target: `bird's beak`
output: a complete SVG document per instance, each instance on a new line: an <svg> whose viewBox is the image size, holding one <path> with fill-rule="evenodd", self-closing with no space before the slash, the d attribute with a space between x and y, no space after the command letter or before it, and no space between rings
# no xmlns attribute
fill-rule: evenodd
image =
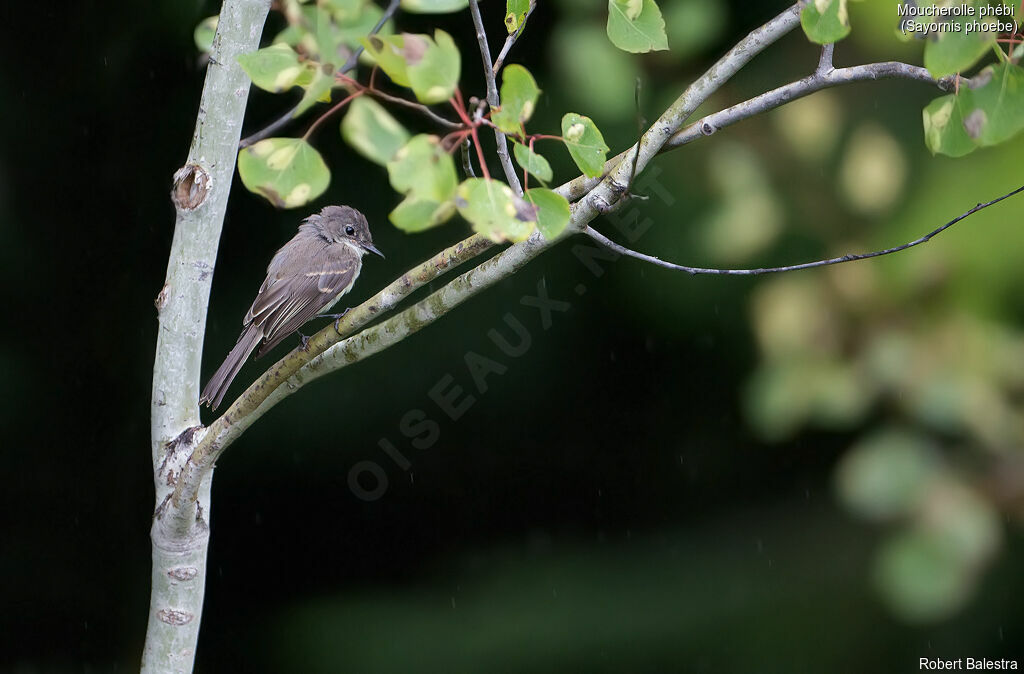
<svg viewBox="0 0 1024 674"><path fill-rule="evenodd" d="M381 257L386 259L383 253L379 250L373 245L368 243L361 243L360 245L366 250L370 252L374 253Z"/></svg>

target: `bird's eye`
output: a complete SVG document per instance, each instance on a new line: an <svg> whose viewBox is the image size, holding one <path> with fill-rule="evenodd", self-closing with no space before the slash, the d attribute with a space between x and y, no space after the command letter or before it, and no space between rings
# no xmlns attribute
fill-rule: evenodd
<svg viewBox="0 0 1024 674"><path fill-rule="evenodd" d="M345 233L350 236L354 235L355 231L353 227L349 225L345 227Z"/></svg>

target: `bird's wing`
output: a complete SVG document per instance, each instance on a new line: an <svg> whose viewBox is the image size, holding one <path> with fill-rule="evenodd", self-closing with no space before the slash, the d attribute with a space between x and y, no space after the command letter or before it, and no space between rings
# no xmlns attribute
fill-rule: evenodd
<svg viewBox="0 0 1024 674"><path fill-rule="evenodd" d="M261 356L294 332L310 319L334 303L340 293L351 286L358 274L360 258L342 244L327 244L312 241L307 251L294 250L292 258L296 262L290 265L280 265L265 281L246 317L246 322L262 328L264 342L256 356Z"/></svg>

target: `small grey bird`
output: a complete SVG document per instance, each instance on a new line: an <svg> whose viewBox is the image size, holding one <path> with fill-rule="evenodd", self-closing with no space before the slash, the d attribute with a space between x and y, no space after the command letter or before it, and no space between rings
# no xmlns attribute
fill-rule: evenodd
<svg viewBox="0 0 1024 674"><path fill-rule="evenodd" d="M362 258L367 251L384 256L373 244L367 220L363 214L349 206L327 206L320 213L308 216L299 227L297 234L275 254L267 269L267 276L243 321L244 328L235 346L209 381L200 396L200 404L207 403L213 410L219 405L231 383L253 350L262 343L256 357L259 358L315 316L329 309L352 288L361 270Z"/></svg>

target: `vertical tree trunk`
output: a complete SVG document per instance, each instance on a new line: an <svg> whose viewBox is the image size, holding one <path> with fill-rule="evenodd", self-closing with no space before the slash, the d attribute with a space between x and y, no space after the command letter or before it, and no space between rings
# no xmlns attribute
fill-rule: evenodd
<svg viewBox="0 0 1024 674"><path fill-rule="evenodd" d="M250 81L237 62L237 55L257 50L271 0L224 0L187 162L175 175L172 196L177 214L165 283L157 298L159 333L154 367L151 409L151 445L156 491L157 515L151 532L153 556L151 602L142 663L143 672L186 672L192 669L198 636L204 593L209 530L211 472L204 475L196 511L185 518L186 526L165 526L159 516L171 506L168 501L183 462L201 435L198 404L201 357L211 282L232 178Z"/></svg>

